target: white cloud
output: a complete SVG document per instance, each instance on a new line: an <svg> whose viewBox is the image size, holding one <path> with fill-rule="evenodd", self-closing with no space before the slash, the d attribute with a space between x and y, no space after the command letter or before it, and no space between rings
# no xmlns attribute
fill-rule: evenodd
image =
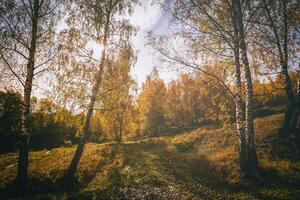
<svg viewBox="0 0 300 200"><path fill-rule="evenodd" d="M136 6L134 12L130 18L131 23L135 26L139 26L141 31L143 31L147 30L153 26L158 20L160 18L161 14L160 10L159 5L156 4L154 5L151 4L151 0L148 0L148 2L141 5Z"/></svg>
<svg viewBox="0 0 300 200"><path fill-rule="evenodd" d="M138 26L139 30L137 34L133 39L133 44L135 48L139 51L136 65L134 67L131 72L134 77L136 77L140 87L146 76L150 73L153 68L157 63L154 54L153 50L150 46L146 46L147 40L145 37L148 31L152 31L156 34L165 34L168 30L169 16L161 10L160 6L156 4L152 5L151 0L149 0L141 5L136 7L133 14L130 17L130 21L134 26ZM164 80L168 81L174 78L174 73L159 73Z"/></svg>

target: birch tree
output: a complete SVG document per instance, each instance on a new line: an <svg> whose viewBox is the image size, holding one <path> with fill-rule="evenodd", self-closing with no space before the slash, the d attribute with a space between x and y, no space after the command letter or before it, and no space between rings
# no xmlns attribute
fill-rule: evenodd
<svg viewBox="0 0 300 200"><path fill-rule="evenodd" d="M75 172L83 152L86 140L88 138L91 118L95 107L101 106L101 95L105 94L103 82L107 77L114 73L113 69L110 65L110 60L113 60L113 56L117 54L120 48L129 43L130 36L136 31L123 16L128 13L130 14L136 1L122 0L108 0L102 1L98 0L88 1L77 0L69 4L69 16L66 21L70 29L64 30L66 38L62 32L62 43L64 47L60 58L61 64L65 66L60 75L66 78L59 78L58 80L67 83L58 85L66 88L65 92L70 96L80 96L83 101L78 101L86 110L86 114L83 131L75 153L71 162L62 180L68 185L72 185ZM101 47L101 51L100 55L94 56L92 50L87 48L88 40ZM112 84L108 90L113 90L116 85Z"/></svg>
<svg viewBox="0 0 300 200"><path fill-rule="evenodd" d="M246 99L245 104L245 124L246 128L245 129L246 133L247 159L248 159L247 163L247 167L250 171L256 168L257 168L257 157L254 142L254 126L253 119L254 121L253 112L253 88L251 71L248 58L244 26L242 10L242 6L240 0L235 0L233 4L233 9L236 9L236 14L238 30L239 40L239 45L242 63L243 63L243 68L245 79L246 79L245 84Z"/></svg>
<svg viewBox="0 0 300 200"><path fill-rule="evenodd" d="M16 87L20 86L23 91L21 123L21 131L19 137L19 148L18 169L17 180L20 192L25 192L28 178L27 172L28 166L28 146L31 128L30 121L30 102L34 80L36 76L47 70L47 65L55 56L55 46L53 42L54 36L54 28L58 16L59 1L45 0L5 0L0 2L0 65L2 69L7 72L7 76L2 79L4 81L8 84L7 80Z"/></svg>
<svg viewBox="0 0 300 200"><path fill-rule="evenodd" d="M176 36L184 38L185 51L184 55L181 50L180 55L177 49L172 48L172 45L162 43L163 39L159 40L160 44L153 47L164 57L163 61L171 62L173 64L181 65L196 70L213 79L217 80L230 95L235 102L236 108L236 124L239 141L239 149L240 167L246 175L250 174L257 168L257 161L254 143L253 110L253 90L250 66L248 59L246 44L246 33L251 27L249 18L243 20L244 15L240 9L250 2L244 2L242 6L240 1L212 1L190 0L177 0L173 7L162 3L162 7L173 16L175 24L180 26L179 31L175 32ZM223 69L232 73L233 77L230 75L224 80L211 71L206 70L204 61L210 63L221 61L228 59L235 64L228 68ZM243 100L242 81L242 77L241 73L243 73L245 80L245 100ZM244 21L248 21L247 26L244 25ZM234 83L234 87L231 87L232 83Z"/></svg>

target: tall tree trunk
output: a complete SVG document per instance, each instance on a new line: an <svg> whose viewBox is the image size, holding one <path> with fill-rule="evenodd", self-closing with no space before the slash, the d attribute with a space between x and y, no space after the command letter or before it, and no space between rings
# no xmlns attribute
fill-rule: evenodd
<svg viewBox="0 0 300 200"><path fill-rule="evenodd" d="M296 105L296 110L295 110L291 124L291 127L294 132L296 132L298 119L299 118L300 110L300 62L299 65L298 73L297 82L297 88L296 103L295 101Z"/></svg>
<svg viewBox="0 0 300 200"><path fill-rule="evenodd" d="M119 134L118 142L121 143L122 139L122 135L123 123L123 114L121 113L120 121Z"/></svg>
<svg viewBox="0 0 300 200"><path fill-rule="evenodd" d="M241 4L240 0L236 0L237 12L238 30L241 55L241 59L243 63L243 69L246 81L245 86L246 95L245 110L246 141L247 151L247 158L248 160L247 165L249 172L251 172L257 168L257 158L255 146L254 141L254 134L253 111L253 88L252 81L251 72L247 55L247 51L246 47L244 29L242 11Z"/></svg>
<svg viewBox="0 0 300 200"><path fill-rule="evenodd" d="M94 106L98 92L101 80L101 75L99 72L96 77L96 81L94 85L92 90L92 94L88 108L84 126L83 133L77 146L77 148L72 160L64 176L65 180L63 181L68 181L70 182L66 182L67 186L71 186L72 185L74 176L79 162L84 149L85 144L86 140L88 137L90 126L90 122L92 115L94 107Z"/></svg>
<svg viewBox="0 0 300 200"><path fill-rule="evenodd" d="M295 104L295 99L290 78L288 72L288 26L287 17L288 19L287 12L287 2L286 0L282 0L283 13L284 27L284 31L283 40L284 38L283 47L283 53L284 54L279 57L283 57L281 62L282 68L282 72L284 77L285 87L286 92L288 99L287 105L287 109L285 113L284 123L281 132L281 134L286 135L284 136L288 135L289 131L291 127L291 123L292 121Z"/></svg>
<svg viewBox="0 0 300 200"><path fill-rule="evenodd" d="M281 40L278 31L277 27L271 15L271 12L266 1L264 0L264 7L267 14L270 22L270 26L274 33L275 41L279 55L279 59L281 67L281 74L283 75L284 81L284 86L287 98L287 105L285 113L284 120L282 127L279 132L282 135L287 135L291 126L291 122L293 115L295 103L293 89L292 91L292 86L290 78L288 71L288 49L287 45L288 41L288 32L287 11L286 0L282 0L283 16L284 31L283 38L283 50L282 47Z"/></svg>
<svg viewBox="0 0 300 200"><path fill-rule="evenodd" d="M239 42L238 29L236 17L236 11L234 7L232 7L232 21L234 32L233 45L234 49L235 71L235 80L236 90L235 94L236 114L236 120L237 132L239 140L239 157L240 169L241 169L243 173L245 173L247 164L247 156L245 132L243 123L244 119L243 107L244 103L242 97L242 88L240 66L239 46Z"/></svg>
<svg viewBox="0 0 300 200"><path fill-rule="evenodd" d="M64 184L64 187L72 187L73 185L74 178L77 167L84 149L85 143L89 133L90 123L96 100L102 79L102 76L104 68L106 64L106 54L107 42L109 34L109 26L112 8L112 0L110 2L110 9L106 17L107 17L104 29L103 46L100 63L99 70L95 77L95 82L93 86L92 91L91 97L87 112L84 126L83 133L77 146L77 147L76 151L68 168L62 179L62 183Z"/></svg>
<svg viewBox="0 0 300 200"><path fill-rule="evenodd" d="M293 113L295 108L295 103L294 96L293 92L290 78L288 72L288 67L285 61L282 65L282 73L284 77L284 81L285 89L287 97L287 105L284 117L284 120L283 125L280 131L280 134L286 136L287 136L291 127L291 122L293 117Z"/></svg>
<svg viewBox="0 0 300 200"><path fill-rule="evenodd" d="M86 140L88 138L90 126L90 123L94 108L95 103L102 79L103 67L104 69L105 63L106 51L104 47L102 53L100 67L99 71L96 75L95 80L96 81L93 86L92 91L91 97L86 116L85 121L83 132L79 142L75 153L69 166L63 178L65 180L63 180L67 187L72 186L75 173L82 154L83 152ZM105 45L106 47L106 38L105 40Z"/></svg>
<svg viewBox="0 0 300 200"><path fill-rule="evenodd" d="M21 132L19 138L19 148L18 169L17 180L19 191L22 195L25 191L26 193L28 178L28 146L30 135L30 103L32 87L34 72L35 57L37 37L37 30L39 10L39 0L34 0L32 21L31 40L30 48L29 53L29 57L27 65L26 79L25 81L23 99L22 104L21 127Z"/></svg>

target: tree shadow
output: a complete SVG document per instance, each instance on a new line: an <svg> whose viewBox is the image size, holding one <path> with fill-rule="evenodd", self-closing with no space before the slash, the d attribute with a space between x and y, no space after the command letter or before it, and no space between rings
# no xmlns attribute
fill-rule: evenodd
<svg viewBox="0 0 300 200"><path fill-rule="evenodd" d="M80 169L80 162L77 171L75 174L72 187L68 188L61 187L60 189L61 191L65 191L73 193L87 187L95 178L103 173L105 166L113 163L118 152L118 146L119 145L111 143L113 144L108 144L105 150L106 151L101 151L101 157L104 159L100 159L96 167L92 168L91 168L87 171L79 173Z"/></svg>
<svg viewBox="0 0 300 200"><path fill-rule="evenodd" d="M260 162L266 162L257 169L255 176L250 181L250 185L247 189L253 193L257 198L262 199L282 199L287 197L280 197L280 195L274 195L266 193L259 193L257 189L255 191L254 188L259 188L262 190L272 190L283 191L280 193L286 193L285 195L290 199L298 199L300 183L300 174L299 168L294 164L300 161L300 139L299 135L295 135L291 134L287 137L282 137L277 134L270 134L260 140L257 148Z"/></svg>
<svg viewBox="0 0 300 200"><path fill-rule="evenodd" d="M58 185L54 184L53 180L49 177L34 177L30 176L28 179L28 186L25 194L23 194L19 193L18 186L16 180L6 185L5 187L0 190L0 195L1 199L12 199L16 198L27 199L31 199L31 197L37 194L43 193L43 192L47 191L47 193L52 193L57 192L58 188Z"/></svg>
<svg viewBox="0 0 300 200"><path fill-rule="evenodd" d="M108 158L100 162L94 174L85 185L84 187L90 184L97 175L107 180L105 187L82 191L77 194L73 192L68 193L68 199L91 199L95 198L100 199L186 199L187 196L175 190L178 187L190 194L205 198L213 198L220 193L219 196L225 195L222 191L231 189L228 184L218 175L219 173L212 166L209 160L203 154L196 157L186 155L186 151L180 151L175 147L171 147L162 141L146 141L148 142L127 143L115 144L111 145L112 150ZM105 175L101 173L105 171Z"/></svg>
<svg viewBox="0 0 300 200"><path fill-rule="evenodd" d="M191 199L195 197L206 199L222 199L235 198L235 195L240 192L249 194L253 197L260 199L275 199L277 198L260 192L259 187L270 188L274 187L273 182L280 183L281 179L278 177L277 172L271 169L259 169L255 178L251 185L246 186L240 185L234 185L226 181L221 173L211 162L205 155L197 155L194 150L194 147L197 143L192 142L186 146L181 146L177 144L170 144L163 140L149 140L137 142L114 144L108 144L105 151L101 152L101 158L96 166L88 172L76 177L76 187L69 191L58 189L58 183L47 177L31 178L30 193L29 197L45 193L50 193L60 195L66 195L66 199ZM1 197L6 198L10 198L15 197L14 193L15 189L14 183L13 183L0 192ZM285 189L293 189L291 185L284 183L275 185ZM105 181L102 185L97 181ZM294 188L298 187L295 184Z"/></svg>
<svg viewBox="0 0 300 200"><path fill-rule="evenodd" d="M149 185L153 188L160 187L166 189L170 183L174 183L174 187L178 187L180 185L181 189L185 190L194 195L206 198L214 198L218 192L223 196L223 191L233 190L232 186L225 181L213 167L209 160L203 155L195 156L187 155L187 150L182 151L175 147L171 147L164 142L155 142L151 143L143 143L123 144L122 150L126 158L124 159L125 165L132 166L137 171L142 173L129 177L130 181L129 182L134 185L135 189L139 189L142 193L141 196L144 193L152 194L152 198L160 194L154 195L152 189L143 191L143 185ZM143 180L141 184L134 184L136 179L141 179ZM177 194L178 199L182 194ZM165 191L170 194L170 191ZM138 162L136 158L139 158Z"/></svg>

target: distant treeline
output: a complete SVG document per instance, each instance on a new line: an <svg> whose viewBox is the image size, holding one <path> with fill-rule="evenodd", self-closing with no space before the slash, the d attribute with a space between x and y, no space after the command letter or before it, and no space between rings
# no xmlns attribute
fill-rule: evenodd
<svg viewBox="0 0 300 200"><path fill-rule="evenodd" d="M167 85L159 78L158 73L154 70L147 78L142 87L142 91L137 96L136 100L131 100L127 106L122 109L115 108L108 111L96 111L92 118L90 134L89 140L95 142L118 140L122 137L132 137L143 134L154 135L161 134L167 131L179 131L208 122L217 123L227 128L235 123L234 115L235 109L233 100L227 95L229 95L219 83L214 80L199 74L183 74L176 80L172 81ZM30 143L30 148L50 148L77 142L82 132L83 123L85 117L84 113L74 114L63 106L56 104L49 99L40 99L32 98L31 115L32 133ZM17 143L20 130L21 102L21 94L12 90L0 91L0 152L12 151L17 149ZM274 110L265 108L279 105L283 105L286 101L285 93L282 89L283 85L283 79L279 76L272 81L265 83L258 80L254 81L255 94L254 102L256 106L255 115L258 117L265 115L272 114ZM296 74L291 73L292 81L296 82Z"/></svg>

